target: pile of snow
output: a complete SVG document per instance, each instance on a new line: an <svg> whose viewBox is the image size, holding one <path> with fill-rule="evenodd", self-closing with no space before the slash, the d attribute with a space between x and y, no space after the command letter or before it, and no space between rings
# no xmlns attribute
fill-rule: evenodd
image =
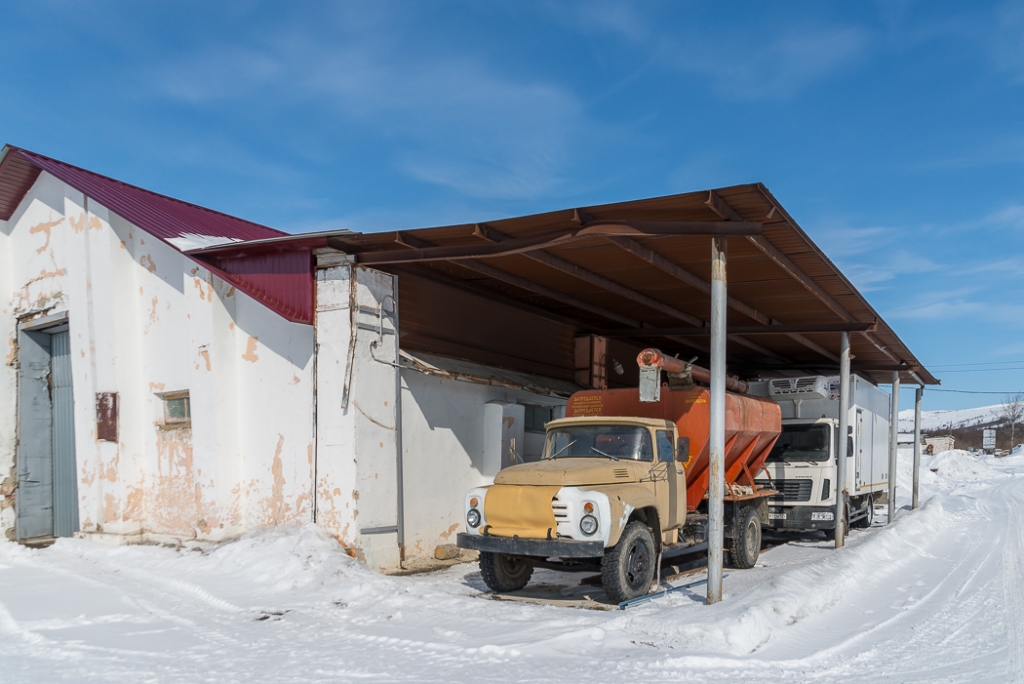
<svg viewBox="0 0 1024 684"><path fill-rule="evenodd" d="M967 451L954 449L931 456L922 456L921 461L922 468L937 473L941 476L953 480L964 480L989 479L996 475L996 471L991 468L978 456Z"/></svg>

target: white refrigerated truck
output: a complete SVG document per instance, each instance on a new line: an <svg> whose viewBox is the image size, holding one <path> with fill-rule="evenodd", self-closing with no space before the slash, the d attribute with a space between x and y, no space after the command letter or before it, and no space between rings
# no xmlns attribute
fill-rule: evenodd
<svg viewBox="0 0 1024 684"><path fill-rule="evenodd" d="M824 530L827 536L834 537L839 419L839 377L812 376L756 381L750 383L749 394L772 398L781 406L783 421L782 434L770 454L757 482L778 490L780 494L769 500L768 528L791 531ZM848 520L850 527L869 527L873 519L873 504L888 486L889 394L862 377L851 375L851 382L846 469Z"/></svg>

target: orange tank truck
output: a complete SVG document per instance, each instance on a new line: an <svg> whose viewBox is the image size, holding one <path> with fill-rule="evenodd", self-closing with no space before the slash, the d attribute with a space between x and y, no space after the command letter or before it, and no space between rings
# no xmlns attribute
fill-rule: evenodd
<svg viewBox="0 0 1024 684"><path fill-rule="evenodd" d="M616 602L627 602L649 593L660 561L688 557L685 563L672 560L674 567L696 567L706 555L708 534L706 495L709 487L709 391L695 386L694 381L707 381L707 371L651 350L640 354L641 383L638 389L592 390L577 392L568 399L565 417L545 424L545 444L541 460L514 465L498 472L493 485L471 489L464 497L466 531L457 537L459 547L479 551L482 578L493 591L506 592L524 588L536 567L568 571L599 570L606 593ZM744 396L746 382L730 378L725 405L725 543L729 564L739 568L752 568L760 553L762 524L768 524L767 498L778 492L756 484L756 477L781 432L781 408L770 399ZM673 390L660 382L664 371L672 384L686 388Z"/></svg>
<svg viewBox="0 0 1024 684"><path fill-rule="evenodd" d="M565 417L609 416L632 416L672 421L676 426L679 438L689 447L684 462L687 486L687 510L694 513L707 494L709 485L709 390L695 387L689 390L663 391L658 402L646 403L639 400L636 389L582 391L571 396L566 407ZM745 396L729 392L726 397L725 478L728 491L734 485L754 490L756 476L762 468L781 431L781 409L777 403L767 398Z"/></svg>

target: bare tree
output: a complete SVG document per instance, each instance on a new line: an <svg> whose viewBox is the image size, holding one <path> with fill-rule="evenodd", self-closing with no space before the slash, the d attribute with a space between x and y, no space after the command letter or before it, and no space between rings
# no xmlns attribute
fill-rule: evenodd
<svg viewBox="0 0 1024 684"><path fill-rule="evenodd" d="M1016 423L1019 422L1024 415L1024 393L1019 392L1012 395L1007 395L1005 403L999 412L1000 417L1010 423L1011 432L1010 449L1012 450L1016 443L1015 436L1015 431Z"/></svg>

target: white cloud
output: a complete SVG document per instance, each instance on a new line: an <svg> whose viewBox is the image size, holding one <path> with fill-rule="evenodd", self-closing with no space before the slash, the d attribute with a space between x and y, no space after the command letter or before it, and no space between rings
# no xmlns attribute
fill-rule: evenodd
<svg viewBox="0 0 1024 684"><path fill-rule="evenodd" d="M313 31L291 29L255 45L214 45L163 70L157 80L164 95L198 106L216 106L222 100L259 100L259 108L286 112L310 105L334 111L344 125L357 126L377 136L400 143L392 162L412 177L428 183L449 187L467 196L498 199L536 197L554 193L563 182L580 140L596 134L598 126L590 120L574 93L551 81L507 77L483 60L448 51L432 51L427 58L397 48L396 26L378 25L336 43L320 39Z"/></svg>

